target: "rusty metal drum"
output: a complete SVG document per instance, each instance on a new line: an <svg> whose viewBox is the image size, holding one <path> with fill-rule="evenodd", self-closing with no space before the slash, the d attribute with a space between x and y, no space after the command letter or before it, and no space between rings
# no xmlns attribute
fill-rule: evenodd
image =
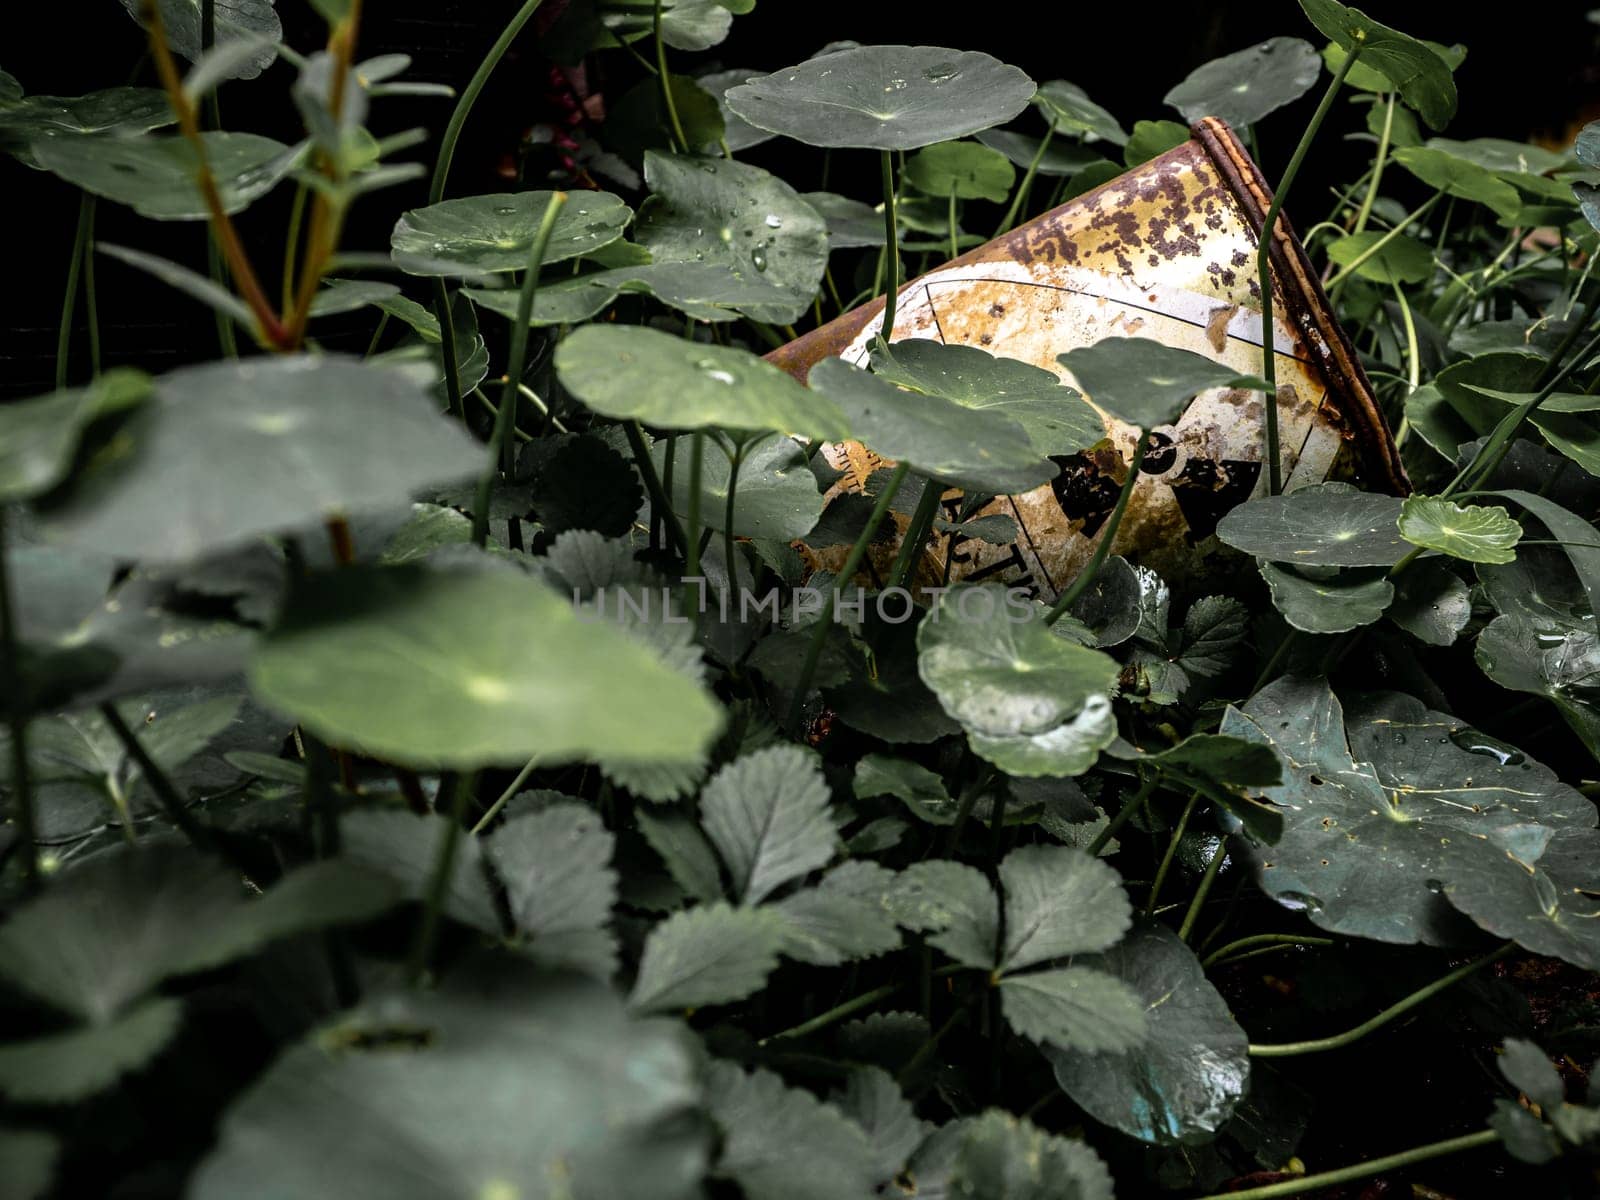
<svg viewBox="0 0 1600 1200"><path fill-rule="evenodd" d="M1046 368L1075 384L1056 356L1108 337L1138 335L1206 355L1246 373L1260 372L1263 338L1256 251L1271 192L1241 144L1224 122L1209 118L1193 127L1191 141L904 285L898 297L893 339L926 338L969 345ZM1409 487L1390 433L1363 371L1286 219L1280 217L1271 249L1281 466L1286 491L1337 477L1360 477L1368 487L1403 494ZM1153 568L1181 587L1218 566L1217 522L1228 510L1264 489L1262 394L1217 388L1197 395L1175 425L1156 429L1113 549ZM1075 455L1058 457L1055 480L1026 494L996 498L980 511L1011 516L1020 534L1008 547L937 536L922 549L916 580L990 579L1051 597L1071 581L1091 555L1131 460L1137 430L1103 413L1107 439ZM825 356L862 362L882 326L881 298L771 353L769 359L802 379ZM855 442L821 450L841 475L833 491L860 490L885 461ZM811 566L837 568L844 551L802 548ZM891 561L908 520L901 514L895 541L872 550L879 571ZM951 488L942 501L953 512L962 496Z"/></svg>

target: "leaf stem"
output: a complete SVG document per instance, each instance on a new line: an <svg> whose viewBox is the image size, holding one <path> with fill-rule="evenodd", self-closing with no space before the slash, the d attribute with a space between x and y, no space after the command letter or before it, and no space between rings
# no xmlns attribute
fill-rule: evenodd
<svg viewBox="0 0 1600 1200"><path fill-rule="evenodd" d="M1113 510L1101 533L1100 538L1089 561L1067 589L1060 593L1044 619L1047 625L1053 625L1093 583L1110 552L1117 532L1127 508L1145 456L1149 438L1148 431L1141 429L1127 473Z"/></svg>
<svg viewBox="0 0 1600 1200"><path fill-rule="evenodd" d="M1506 955L1516 948L1516 943L1509 941L1496 949L1469 962L1408 995L1361 1024L1343 1033L1309 1041L1273 1044L1251 1044L1247 1050L1252 1057L1285 1057L1326 1051L1350 1045L1408 1012L1472 973Z"/></svg>
<svg viewBox="0 0 1600 1200"><path fill-rule="evenodd" d="M1295 935L1266 933L1247 936L1226 944L1203 959L1202 966L1209 967L1224 961L1238 952L1264 946L1331 946L1337 944L1336 939Z"/></svg>
<svg viewBox="0 0 1600 1200"><path fill-rule="evenodd" d="M701 494L703 468L704 432L696 429L691 437L688 481L685 538L685 578L697 578L700 573Z"/></svg>
<svg viewBox="0 0 1600 1200"><path fill-rule="evenodd" d="M184 89L181 76L167 41L160 5L156 0L145 0L143 10L149 33L149 46L158 77L172 107L182 134L194 151L196 162L196 184L206 205L212 225L236 286L255 318L261 335L268 343L281 348L287 345L287 330L265 295L253 266L224 203L209 164L205 143L194 106Z"/></svg>
<svg viewBox="0 0 1600 1200"><path fill-rule="evenodd" d="M568 198L565 192L557 191L552 193L532 243L512 330L507 375L490 440L490 462L479 482L474 508L472 535L473 544L482 549L487 542L493 487L497 472L503 469L509 475L508 446L515 445L508 433L513 426L518 402L518 389L526 364L532 310L539 283L539 274L555 223Z"/></svg>
<svg viewBox="0 0 1600 1200"><path fill-rule="evenodd" d="M1022 205L1026 202L1039 167L1048 149L1055 130L1053 124L1046 130L1019 183L1006 212L996 230L993 237L998 238L1010 230L1018 218Z"/></svg>
<svg viewBox="0 0 1600 1200"><path fill-rule="evenodd" d="M739 473L746 447L745 443L738 442L729 458L729 474L728 489L724 510L724 549L725 565L728 576L728 598L731 605L738 592L738 577L734 523L736 490Z"/></svg>
<svg viewBox="0 0 1600 1200"><path fill-rule="evenodd" d="M678 113L672 90L671 77L667 67L665 43L662 37L662 0L654 0L653 23L653 34L658 80L674 140L679 149L686 154L691 150Z"/></svg>
<svg viewBox="0 0 1600 1200"><path fill-rule="evenodd" d="M68 382L71 345L77 298L80 286L80 275L85 259L89 257L88 246L94 198L89 192L83 192L80 196L79 211L72 252L69 258L57 344L55 367L55 387L59 390L65 388Z"/></svg>
<svg viewBox="0 0 1600 1200"><path fill-rule="evenodd" d="M1269 387L1264 394L1265 439L1264 454L1268 468L1268 495L1277 495L1282 487L1278 424L1271 257L1280 212L1295 177L1348 73L1359 57L1364 45L1364 34L1357 32L1354 48L1348 51L1305 130L1275 191L1258 236L1257 266L1262 308L1262 327L1263 377Z"/></svg>
<svg viewBox="0 0 1600 1200"><path fill-rule="evenodd" d="M1387 1171L1463 1151L1490 1145L1500 1140L1500 1134L1491 1128L1474 1133L1431 1143L1401 1152L1330 1171L1291 1179L1272 1184L1215 1194L1202 1200L1271 1200L1320 1190L1334 1185L1371 1177Z"/></svg>
<svg viewBox="0 0 1600 1200"><path fill-rule="evenodd" d="M476 772L467 772L459 777L447 825L440 842L417 930L408 960L407 977L413 985L420 981L433 956L443 905L453 876L464 816L475 786Z"/></svg>
<svg viewBox="0 0 1600 1200"><path fill-rule="evenodd" d="M1187 942L1203 908L1215 880L1227 856L1227 843L1225 838L1217 847L1206 867L1198 884L1197 889L1189 904L1179 930L1180 939Z"/></svg>
<svg viewBox="0 0 1600 1200"><path fill-rule="evenodd" d="M622 427L640 474L652 503L653 514L660 518L666 529L669 538L679 553L686 554L685 535L664 489L662 481L655 468L643 439L642 429L636 420L624 422Z"/></svg>
<svg viewBox="0 0 1600 1200"><path fill-rule="evenodd" d="M1351 230L1351 234L1358 234L1365 229L1377 196L1390 145L1397 97L1397 93L1391 91L1388 95L1384 121L1374 159L1374 165L1369 175L1369 184Z"/></svg>
<svg viewBox="0 0 1600 1200"><path fill-rule="evenodd" d="M1146 802L1157 786L1157 778L1153 775L1148 778L1142 779L1138 788L1134 794L1085 849L1085 853L1095 858L1120 830Z"/></svg>
<svg viewBox="0 0 1600 1200"><path fill-rule="evenodd" d="M3 671L3 701L8 723L11 764L9 791L16 817L18 841L22 855L24 882L29 889L37 888L41 881L37 842L37 826L27 736L31 689L25 688L9 573L6 530L7 508L0 503L0 667Z"/></svg>
<svg viewBox="0 0 1600 1200"><path fill-rule="evenodd" d="M900 262L897 236L898 230L893 158L890 151L885 150L880 152L881 180L884 197L886 241L884 256L887 277L884 286L884 308L880 334L886 344L893 340L897 300L900 283Z"/></svg>
<svg viewBox="0 0 1600 1200"><path fill-rule="evenodd" d="M470 833L473 837L481 834L509 801L523 786L536 768L539 759L535 756L527 761L512 780L472 827Z"/></svg>
<svg viewBox="0 0 1600 1200"><path fill-rule="evenodd" d="M855 576L880 525L889 511L892 502L909 471L909 463L903 462L897 465L877 501L864 527L850 551L830 590L826 612L820 616L814 627L792 698L787 721L791 728L798 727L804 703L827 637L836 615L840 581L848 584Z"/></svg>
<svg viewBox="0 0 1600 1200"><path fill-rule="evenodd" d="M1182 812L1157 869L1145 907L1146 917L1154 913L1163 887L1180 842L1201 795L1196 791L1191 794Z"/></svg>
<svg viewBox="0 0 1600 1200"><path fill-rule="evenodd" d="M922 493L908 525L886 584L888 588L902 587L914 573L914 567L934 521L943 489L935 480L924 477Z"/></svg>

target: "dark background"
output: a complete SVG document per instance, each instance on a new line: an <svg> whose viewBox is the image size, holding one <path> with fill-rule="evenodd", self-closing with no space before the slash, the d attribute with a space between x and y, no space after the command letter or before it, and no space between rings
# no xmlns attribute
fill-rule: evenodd
<svg viewBox="0 0 1600 1200"><path fill-rule="evenodd" d="M737 19L730 40L705 55L672 54L673 68L687 74L723 66L770 70L801 60L830 40L931 43L987 51L1043 80L1065 78L1079 84L1130 127L1137 118L1175 117L1160 97L1198 64L1276 34L1321 40L1293 2L1182 4L1125 0L1096 5L989 0L954 8L859 0L761 0L753 13ZM1533 0L1517 5L1368 0L1367 11L1415 35L1468 45L1469 55L1456 75L1462 102L1449 134L1565 141L1582 121L1600 114L1600 33L1582 0ZM76 193L52 177L0 158L7 286L0 290L0 395L31 395L51 387L59 311L77 211ZM12 21L0 61L30 92L70 95L125 82L152 83L139 29L113 0L60 0L28 7L27 21ZM367 0L360 55L403 52L415 59L410 78L462 86L515 7L514 0ZM101 259L97 278L106 361L156 369L217 354L211 315L117 262ZM554 115L548 73L531 26L495 75L475 111L457 154L450 194L505 190L502 172L531 126ZM1332 184L1358 174L1371 148L1342 136L1362 127L1359 111L1340 105L1296 188L1301 226L1322 216ZM224 126L296 140L301 130L287 91L293 71L281 62L255 82L228 84L221 96ZM204 233L199 223L155 223L110 204L101 204L96 235L204 267ZM382 250L397 213L423 201L425 181L364 198L355 209L344 244L349 249ZM283 185L240 222L270 291L275 289L289 188ZM421 124L436 136L449 114L450 100L395 99L376 104L371 125L380 135ZM1280 172L1316 93L1263 121L1258 135L1268 177ZM780 140L747 155L802 187L815 187L816 152ZM590 80L608 99L621 95L641 74L623 53L612 51L591 61ZM289 42L305 52L318 47L323 28L305 0L278 0ZM839 156L829 187L875 199L875 164ZM359 313L318 324L324 344L360 350L373 318ZM86 371L81 308L73 377ZM1040 119L1028 112L1019 125L1037 131ZM431 144L409 154L431 163Z"/></svg>

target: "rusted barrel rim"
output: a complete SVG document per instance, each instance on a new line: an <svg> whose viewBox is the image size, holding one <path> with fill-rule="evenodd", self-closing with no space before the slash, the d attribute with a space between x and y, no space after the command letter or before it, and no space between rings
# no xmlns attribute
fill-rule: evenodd
<svg viewBox="0 0 1600 1200"><path fill-rule="evenodd" d="M1327 388L1340 400L1340 414L1352 428L1363 469L1372 482L1397 495L1409 495L1411 487L1385 417L1350 340L1337 320L1310 260L1285 214L1279 213L1270 248L1271 263L1288 305L1287 318L1299 328L1309 348L1314 351ZM1231 128L1219 118L1205 117L1191 127L1191 131L1227 183L1259 240L1272 199L1271 187Z"/></svg>

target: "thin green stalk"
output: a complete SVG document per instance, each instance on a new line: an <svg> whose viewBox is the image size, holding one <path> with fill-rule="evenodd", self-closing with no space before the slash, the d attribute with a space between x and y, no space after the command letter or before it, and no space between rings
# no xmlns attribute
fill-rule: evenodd
<svg viewBox="0 0 1600 1200"><path fill-rule="evenodd" d="M421 915L408 960L407 977L413 985L420 981L432 959L444 902L453 876L464 816L474 790L476 772L468 772L459 777L446 829L440 840Z"/></svg>
<svg viewBox="0 0 1600 1200"><path fill-rule="evenodd" d="M1445 194L1441 191L1435 194L1391 228L1370 246L1338 271L1327 282L1326 287L1330 296L1335 296L1347 279L1391 242L1435 207Z"/></svg>
<svg viewBox="0 0 1600 1200"><path fill-rule="evenodd" d="M959 800L956 815L946 832L944 840L943 855L947 857L953 856L961 841L961 835L975 808L977 800L997 775L994 767L987 767L964 788Z"/></svg>
<svg viewBox="0 0 1600 1200"><path fill-rule="evenodd" d="M460 96L442 135L429 190L429 204L442 201L455 149L466 121L491 75L515 39L544 0L525 0L482 60ZM433 286L433 307L441 328L441 349L446 389L450 410L456 416L465 416L457 377L458 363L447 288L441 278Z"/></svg>
<svg viewBox="0 0 1600 1200"><path fill-rule="evenodd" d="M439 325L441 358L448 410L452 415L465 419L465 409L460 382L456 340L448 288L442 277L432 280L433 310Z"/></svg>
<svg viewBox="0 0 1600 1200"><path fill-rule="evenodd" d="M665 43L662 37L662 0L654 0L653 31L658 80L665 108L677 147L684 153L689 153L691 149L677 110L666 60Z"/></svg>
<svg viewBox="0 0 1600 1200"><path fill-rule="evenodd" d="M368 359L377 352L390 319L390 315L386 312L381 314L363 357Z"/></svg>
<svg viewBox="0 0 1600 1200"><path fill-rule="evenodd" d="M1397 94L1390 91L1387 100L1385 116L1367 190L1351 230L1352 235L1364 231L1377 196L1390 145Z"/></svg>
<svg viewBox="0 0 1600 1200"><path fill-rule="evenodd" d="M1316 135L1349 71L1360 56L1364 35L1358 32L1355 46L1346 55L1303 134L1279 183L1264 219L1258 241L1257 265L1262 307L1263 377L1268 386L1264 394L1265 436L1264 456L1268 467L1268 495L1277 495L1282 487L1276 390L1276 371L1273 317L1271 254L1279 214L1296 175Z"/></svg>
<svg viewBox="0 0 1600 1200"><path fill-rule="evenodd" d="M642 429L637 421L623 422L623 430L652 504L652 519L661 521L667 531L667 536L679 553L686 554L686 542L684 533L673 510L643 439ZM669 468L671 447L669 443Z"/></svg>
<svg viewBox="0 0 1600 1200"><path fill-rule="evenodd" d="M729 460L730 471L724 515L724 549L725 565L728 576L728 598L731 605L738 591L738 577L734 526L736 490L740 468L745 451L745 444L736 444Z"/></svg>
<svg viewBox="0 0 1600 1200"><path fill-rule="evenodd" d="M1052 124L1045 133L1012 197L1010 204L995 232L994 237L998 238L1012 228L1029 194L1039 166L1049 146L1055 130Z"/></svg>
<svg viewBox="0 0 1600 1200"><path fill-rule="evenodd" d="M1362 1179L1431 1159L1493 1144L1500 1140L1500 1134L1491 1128L1477 1132L1428 1144L1405 1151L1326 1172L1298 1177L1272 1184L1215 1194L1202 1200L1273 1200L1320 1190L1339 1184Z"/></svg>
<svg viewBox="0 0 1600 1200"><path fill-rule="evenodd" d="M896 1074L896 1080L903 1085L908 1080L914 1077L916 1073L927 1061L943 1040L966 1014L965 1007L956 1007L939 1029L931 1034L905 1064Z"/></svg>
<svg viewBox="0 0 1600 1200"><path fill-rule="evenodd" d="M481 834L510 800L515 796L535 770L540 759L534 757L527 761L508 785L473 826L470 831L470 835L477 836Z"/></svg>
<svg viewBox="0 0 1600 1200"><path fill-rule="evenodd" d="M1141 430L1128 469L1128 473L1111 514L1103 529L1089 561L1067 589L1060 593L1045 618L1046 625L1053 625L1093 583L1111 550L1113 542L1128 505L1144 459L1149 439L1148 431Z"/></svg>
<svg viewBox="0 0 1600 1200"><path fill-rule="evenodd" d="M304 182L297 182L291 203L285 239L284 259L281 271L281 309L286 312L292 307L297 289L296 265L301 241L301 234L305 210L309 194L309 187Z"/></svg>
<svg viewBox="0 0 1600 1200"><path fill-rule="evenodd" d="M532 310L539 283L539 275L550 237L559 214L568 198L566 193L557 191L552 193L532 243L512 330L507 375L490 442L490 463L479 482L473 517L472 542L480 548L486 545L489 525L489 513L494 482L498 470L511 471L507 464L508 448L512 443L508 432L513 425L518 399L518 386L525 368Z"/></svg>
<svg viewBox="0 0 1600 1200"><path fill-rule="evenodd" d="M696 430L692 435L691 440L685 526L685 577L696 578L700 573L701 495L703 467L704 431Z"/></svg>
<svg viewBox="0 0 1600 1200"><path fill-rule="evenodd" d="M466 121L491 75L515 39L540 6L543 0L525 0L484 57L460 96L442 135L429 190L429 203L434 204L442 200L455 149Z"/></svg>
<svg viewBox="0 0 1600 1200"><path fill-rule="evenodd" d="M897 465L879 497L861 533L852 547L830 591L826 610L818 620L813 630L788 712L788 724L792 729L798 726L804 702L837 610L839 582L848 584L855 576L879 527L889 511L892 502L909 471L909 464L903 462Z"/></svg>
<svg viewBox="0 0 1600 1200"><path fill-rule="evenodd" d="M6 507L0 503L0 667L5 685L0 700L6 711L11 759L9 788L17 826L17 840L22 857L24 881L28 889L36 888L41 881L36 834L37 826L27 739L29 698L24 685L7 558Z"/></svg>
<svg viewBox="0 0 1600 1200"><path fill-rule="evenodd" d="M1336 945L1336 939L1295 935L1267 933L1248 936L1227 944L1206 956L1202 961L1202 966L1209 967L1226 960L1236 953L1264 946L1307 946L1322 947Z"/></svg>
<svg viewBox="0 0 1600 1200"><path fill-rule="evenodd" d="M1154 914L1164 884L1182 837L1185 832L1190 819L1199 802L1199 793L1195 792L1190 795L1169 841L1152 883L1145 909L1146 916Z"/></svg>
<svg viewBox="0 0 1600 1200"><path fill-rule="evenodd" d="M884 985L855 997L806 1021L760 1040L757 1045L763 1046L778 1040L805 1036L829 1026L857 1012L893 995L906 985L907 980Z"/></svg>
<svg viewBox="0 0 1600 1200"><path fill-rule="evenodd" d="M900 286L900 266L897 236L897 214L893 159L890 151L881 151L881 178L885 207L886 246L884 253L886 280L884 286L885 303L880 335L886 343L893 340L898 290Z"/></svg>
<svg viewBox="0 0 1600 1200"><path fill-rule="evenodd" d="M1393 289L1401 315L1406 338L1407 384L1406 401L1420 386L1420 355L1416 327L1412 312L1403 290L1398 281L1393 281ZM1409 422L1402 403L1401 420L1393 440L1397 450L1402 446L1409 432Z"/></svg>
<svg viewBox="0 0 1600 1200"><path fill-rule="evenodd" d="M213 317L216 330L219 349L223 356L229 358L238 358L239 354L232 318L219 310L213 310ZM212 281L225 290L229 288L225 264L214 232L207 228L207 264L208 274Z"/></svg>
<svg viewBox="0 0 1600 1200"><path fill-rule="evenodd" d="M953 189L948 200L948 209L947 220L950 258L953 259L959 256L959 232L957 220L957 199Z"/></svg>
<svg viewBox="0 0 1600 1200"><path fill-rule="evenodd" d="M333 781L336 769L329 747L318 738L302 729L300 741L307 769L306 803L310 817L314 819L316 855L320 858L334 857L338 853L340 841L338 811L333 792Z"/></svg>
<svg viewBox="0 0 1600 1200"><path fill-rule="evenodd" d="M886 584L887 588L902 587L913 574L915 564L935 519L943 488L932 479L924 478L923 489L916 508L912 515Z"/></svg>
<svg viewBox="0 0 1600 1200"><path fill-rule="evenodd" d="M96 198L91 195L85 195L88 202L88 229L85 251L83 282L91 369L92 376L98 377L102 368L101 343L96 280L95 223L97 212Z"/></svg>
<svg viewBox="0 0 1600 1200"><path fill-rule="evenodd" d="M1227 847L1225 839L1217 848L1202 875L1194 895L1191 900L1179 930L1180 939L1187 942L1205 904L1215 880L1227 856Z"/></svg>
<svg viewBox="0 0 1600 1200"><path fill-rule="evenodd" d="M55 383L57 390L67 386L72 335L81 270L87 255L94 200L90 193L81 193L78 218L72 251L69 260L58 336L55 369Z"/></svg>
<svg viewBox="0 0 1600 1200"><path fill-rule="evenodd" d="M1410 994L1363 1023L1343 1033L1319 1039L1290 1043L1268 1044L1251 1044L1247 1050L1252 1057L1285 1057L1326 1051L1350 1045L1403 1015L1472 973L1506 955L1516 948L1516 942L1507 942L1495 950L1479 957Z"/></svg>
<svg viewBox="0 0 1600 1200"><path fill-rule="evenodd" d="M1110 821L1105 829L1101 830L1086 848L1086 853L1092 857L1098 856L1101 851L1146 802L1157 786L1157 781L1155 775L1147 779L1141 779L1139 788Z"/></svg>

